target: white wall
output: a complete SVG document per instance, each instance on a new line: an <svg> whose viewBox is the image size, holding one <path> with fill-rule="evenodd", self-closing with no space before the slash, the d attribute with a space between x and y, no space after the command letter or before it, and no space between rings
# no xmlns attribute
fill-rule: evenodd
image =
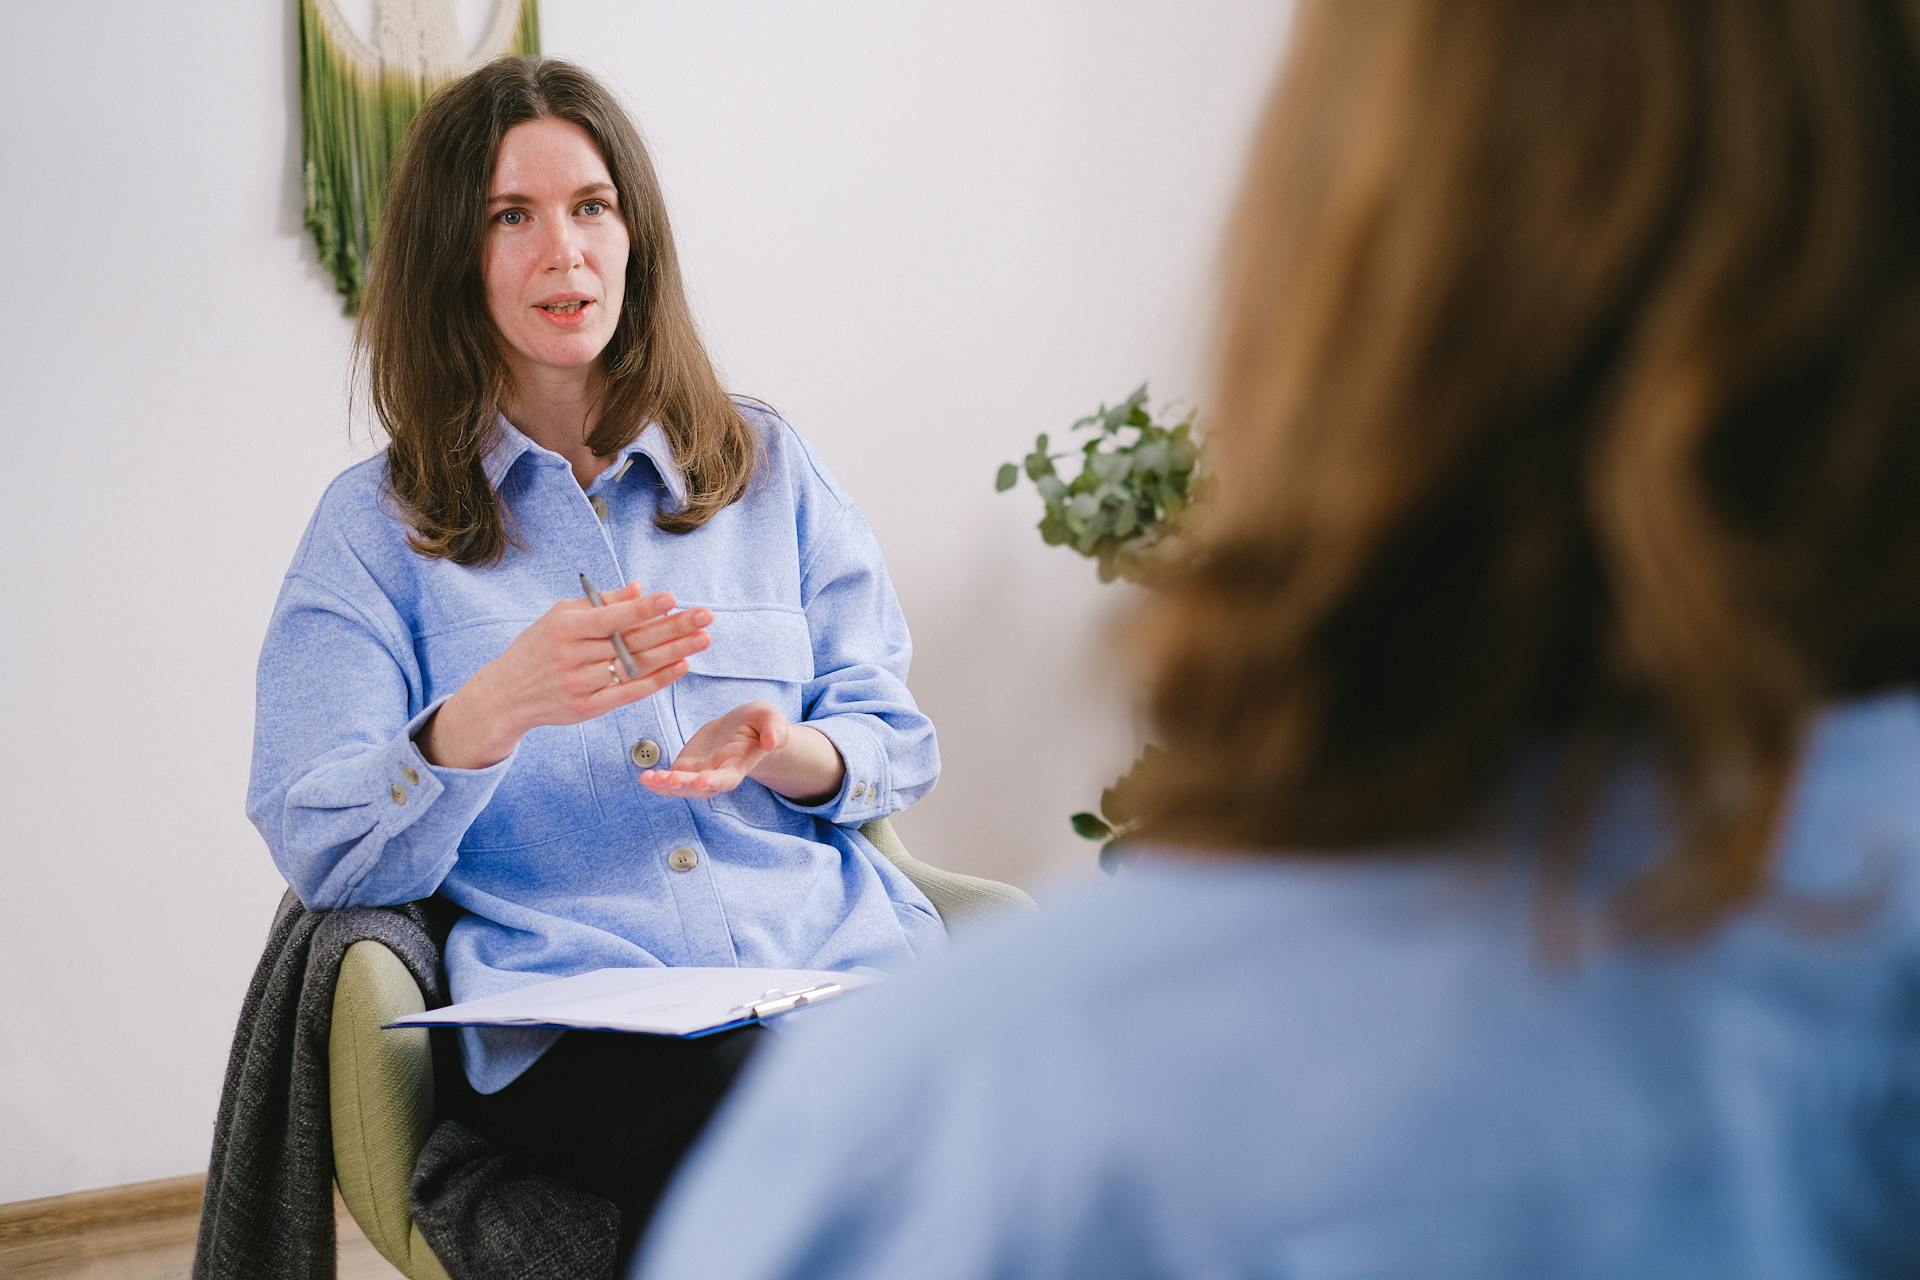
<svg viewBox="0 0 1920 1280"><path fill-rule="evenodd" d="M354 458L343 422L347 327L299 225L293 0L180 6L100 0L11 6L0 61L5 466L0 471L0 1072L0 1202L201 1170L234 1018L281 884L241 809L250 742L252 665L280 575L324 481ZM1131 734L1095 648L1099 616L1118 599L1083 560L1038 543L1032 492L993 494L995 466L1149 376L1159 397L1197 399L1214 246L1255 107L1276 64L1289 4L1272 0L982 0L940 5L857 0L547 0L546 50L585 62L622 90L657 153L704 331L732 386L772 401L807 433L877 528L917 640L913 688L942 731L945 778L898 826L917 853L941 865L1029 884L1051 873L1090 874L1093 850L1065 825L1132 754Z"/></svg>

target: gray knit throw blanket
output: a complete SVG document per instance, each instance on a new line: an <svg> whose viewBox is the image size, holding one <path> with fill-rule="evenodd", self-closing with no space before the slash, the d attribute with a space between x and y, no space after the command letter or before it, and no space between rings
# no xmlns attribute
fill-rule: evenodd
<svg viewBox="0 0 1920 1280"><path fill-rule="evenodd" d="M345 950L358 940L379 940L397 955L422 989L429 1009L447 1003L438 960L452 912L440 903L310 912L288 891L277 910L264 951L244 1000L217 1115L192 1274L196 1280L333 1280L336 1270L327 1049L335 984ZM416 1223L451 1275L467 1280L601 1277L612 1274L619 1215L609 1202L544 1179L514 1175L492 1149L453 1122L441 1121L423 1151L411 1187Z"/></svg>

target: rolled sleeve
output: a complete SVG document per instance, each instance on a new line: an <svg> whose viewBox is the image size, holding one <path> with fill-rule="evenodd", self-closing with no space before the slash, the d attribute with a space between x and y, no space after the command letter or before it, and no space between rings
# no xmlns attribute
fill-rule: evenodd
<svg viewBox="0 0 1920 1280"><path fill-rule="evenodd" d="M845 766L840 791L826 800L810 806L780 795L781 800L797 811L818 816L839 825L858 826L906 807L895 799L888 779L890 761L877 736L853 716L808 719L807 725L825 735L837 749Z"/></svg>
<svg viewBox="0 0 1920 1280"><path fill-rule="evenodd" d="M428 763L413 737L441 705L439 700L407 715L417 683L409 652L392 641L373 614L331 587L295 576L288 579L268 631L260 662L253 773L247 808L285 878L309 908L395 904L430 895L456 860L459 839L490 798L515 757L481 770L450 769Z"/></svg>
<svg viewBox="0 0 1920 1280"><path fill-rule="evenodd" d="M846 767L839 792L822 803L810 805L779 797L789 807L841 825L858 825L904 809L932 788L940 770L935 728L914 702L906 684L911 654L909 633L874 536L856 508L842 499L810 548L802 579L802 603L811 636L815 674L803 692L803 722L832 740Z"/></svg>

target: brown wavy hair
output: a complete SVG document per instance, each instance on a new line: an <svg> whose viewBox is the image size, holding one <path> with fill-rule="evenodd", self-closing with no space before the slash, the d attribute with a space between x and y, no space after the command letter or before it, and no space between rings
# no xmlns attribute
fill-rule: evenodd
<svg viewBox="0 0 1920 1280"><path fill-rule="evenodd" d="M437 91L410 125L385 198L355 348L374 411L388 435L388 480L412 527L410 542L417 552L470 565L496 562L509 542L507 521L481 466L512 383L486 303L480 265L487 224L486 201L501 141L508 129L530 120L556 116L586 129L605 158L630 239L623 308L603 359L605 378L598 418L585 443L603 457L631 442L650 420L660 422L689 484L686 508L656 515L656 526L675 533L694 530L743 494L759 460L758 442L725 391L701 343L687 302L660 187L639 132L608 90L580 68L556 59L506 56Z"/></svg>
<svg viewBox="0 0 1920 1280"><path fill-rule="evenodd" d="M1227 245L1209 444L1217 484L1187 557L1132 623L1164 764L1148 781L1149 834L1204 848L1339 852L1460 836L1536 744L1625 739L1654 747L1670 781L1676 844L1620 905L1639 929L1698 931L1760 892L1804 727L1821 702L1914 680L1920 652L1920 9L1895 0L1309 0L1294 31L1289 64L1264 115Z"/></svg>

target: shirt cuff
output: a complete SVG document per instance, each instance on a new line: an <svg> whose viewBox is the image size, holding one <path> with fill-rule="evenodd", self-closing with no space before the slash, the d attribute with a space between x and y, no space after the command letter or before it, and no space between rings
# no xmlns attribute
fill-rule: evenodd
<svg viewBox="0 0 1920 1280"><path fill-rule="evenodd" d="M386 830L385 849L447 865L473 819L484 809L516 757L518 747L504 759L483 769L459 769L430 763L414 738L446 699L436 700L412 719L381 755L387 795L380 825ZM400 866L413 858L377 859L370 872L377 868L383 877L409 878ZM425 878L438 879L428 870Z"/></svg>
<svg viewBox="0 0 1920 1280"><path fill-rule="evenodd" d="M894 804L890 782L890 762L876 735L853 716L831 716L804 722L805 726L820 732L831 741L843 760L844 774L839 791L824 801L808 806L776 792L772 793L785 805L798 812L821 817L837 825L858 826L898 811L901 806Z"/></svg>

